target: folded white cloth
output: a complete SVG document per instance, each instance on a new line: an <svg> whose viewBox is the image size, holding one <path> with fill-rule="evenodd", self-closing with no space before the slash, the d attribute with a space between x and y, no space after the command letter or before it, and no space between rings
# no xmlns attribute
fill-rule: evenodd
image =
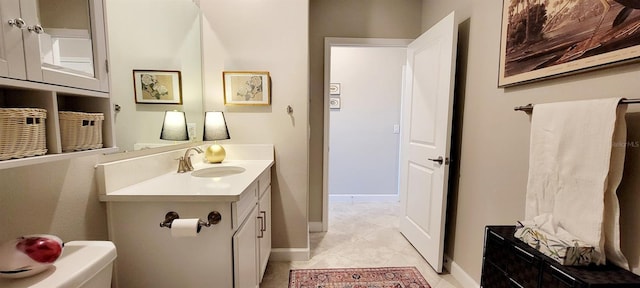
<svg viewBox="0 0 640 288"><path fill-rule="evenodd" d="M600 255L599 259L593 259L596 264L605 263L605 245L609 260L628 269L628 265L619 247L619 211L616 190L621 179L624 161L624 145L616 145L617 141L626 141L621 137L626 137L626 129L624 115L627 105L618 105L620 98L603 99L541 104L536 104L532 118L529 175L526 198L525 219L530 220L542 214L552 214L553 227L560 227L595 248Z"/></svg>

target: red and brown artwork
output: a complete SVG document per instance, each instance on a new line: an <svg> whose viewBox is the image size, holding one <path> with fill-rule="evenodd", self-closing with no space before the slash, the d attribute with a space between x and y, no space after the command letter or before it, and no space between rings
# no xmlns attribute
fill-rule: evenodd
<svg viewBox="0 0 640 288"><path fill-rule="evenodd" d="M640 55L640 0L504 0L503 11L499 86L506 86L564 75L575 72L589 70L616 63L628 62Z"/></svg>

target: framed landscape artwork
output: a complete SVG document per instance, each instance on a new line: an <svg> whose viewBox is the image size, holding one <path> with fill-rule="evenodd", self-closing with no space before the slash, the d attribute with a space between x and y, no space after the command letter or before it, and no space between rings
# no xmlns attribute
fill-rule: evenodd
<svg viewBox="0 0 640 288"><path fill-rule="evenodd" d="M503 87L576 73L636 60L640 54L640 1L628 0L503 0L503 7L499 77L498 86Z"/></svg>

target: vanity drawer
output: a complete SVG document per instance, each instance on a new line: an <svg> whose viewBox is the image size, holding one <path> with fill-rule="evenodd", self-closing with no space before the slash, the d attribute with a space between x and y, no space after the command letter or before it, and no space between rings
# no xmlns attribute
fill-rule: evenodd
<svg viewBox="0 0 640 288"><path fill-rule="evenodd" d="M257 204L258 196L258 181L254 181L240 196L239 201L232 203L233 217L233 228L237 229L255 206Z"/></svg>
<svg viewBox="0 0 640 288"><path fill-rule="evenodd" d="M261 174L258 178L258 183L260 194L260 196L265 192L270 185L271 183L271 171L269 167L268 169Z"/></svg>

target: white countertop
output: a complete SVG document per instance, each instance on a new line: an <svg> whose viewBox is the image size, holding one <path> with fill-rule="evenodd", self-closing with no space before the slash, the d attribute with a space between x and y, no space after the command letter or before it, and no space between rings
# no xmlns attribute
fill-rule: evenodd
<svg viewBox="0 0 640 288"><path fill-rule="evenodd" d="M242 193L265 171L273 165L273 160L226 160L220 164L194 163L194 171L210 167L229 166L238 166L247 169L241 173L222 177L208 178L193 177L190 172L183 173L171 172L128 186L100 196L100 201L111 202L131 202L146 201L163 202L167 201L196 202L206 201L215 202L231 202L238 201Z"/></svg>

